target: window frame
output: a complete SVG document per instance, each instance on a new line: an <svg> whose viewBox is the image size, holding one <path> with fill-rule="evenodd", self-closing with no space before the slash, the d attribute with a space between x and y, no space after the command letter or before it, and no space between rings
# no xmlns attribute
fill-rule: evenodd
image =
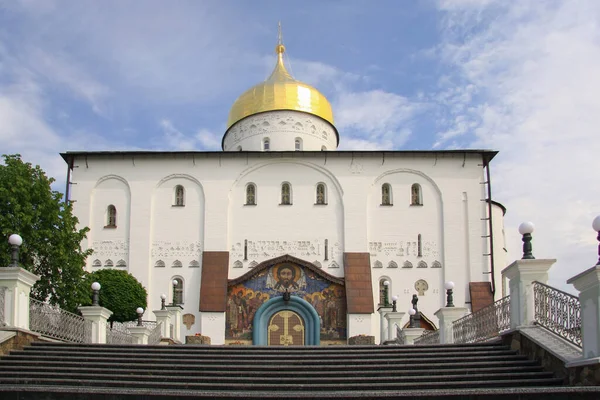
<svg viewBox="0 0 600 400"><path fill-rule="evenodd" d="M174 201L173 206L176 207L184 207L185 205L185 189L183 185L176 185L174 188Z"/></svg>
<svg viewBox="0 0 600 400"><path fill-rule="evenodd" d="M393 197L392 188L391 184L387 183L383 183L381 186L381 206L393 206ZM386 195L385 191L386 187L388 192L387 195L387 201L386 199Z"/></svg>
<svg viewBox="0 0 600 400"><path fill-rule="evenodd" d="M280 189L280 205L283 205L288 206L293 205L292 188L292 187L291 183L287 182L282 182ZM285 188L287 188L287 193L284 192ZM286 202L286 197L284 196L287 196L287 200Z"/></svg>
<svg viewBox="0 0 600 400"><path fill-rule="evenodd" d="M116 207L112 204L111 204L107 206L106 213L106 223L105 228L116 228L117 226L117 211Z"/></svg>
<svg viewBox="0 0 600 400"><path fill-rule="evenodd" d="M256 206L257 204L257 186L254 182L250 182L246 184L245 191L245 200L244 205L247 206ZM252 200L254 200L251 202L249 201L250 197L250 193L248 191L253 190L252 196L253 196Z"/></svg>
<svg viewBox="0 0 600 400"><path fill-rule="evenodd" d="M315 205L327 205L328 203L327 190L327 186L322 182L318 182L315 188L315 194L316 196L315 201ZM319 188L322 187L323 189L322 197L322 201L319 201Z"/></svg>
<svg viewBox="0 0 600 400"><path fill-rule="evenodd" d="M410 195L411 202L410 203L411 206L423 206L423 202L422 189L421 185L417 183L413 183L411 186ZM415 191L416 188L416 193Z"/></svg>

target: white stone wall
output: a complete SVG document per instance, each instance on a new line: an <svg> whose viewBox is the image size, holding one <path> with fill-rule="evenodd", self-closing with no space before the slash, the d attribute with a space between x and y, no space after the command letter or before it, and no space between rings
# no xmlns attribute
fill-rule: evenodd
<svg viewBox="0 0 600 400"><path fill-rule="evenodd" d="M295 151L295 140L300 139L300 150L307 151L335 150L337 146L337 138L335 130L329 123L320 118L310 114L296 111L281 110L257 114L247 117L230 127L224 137L223 146L224 151L264 151L264 141L268 138L270 151Z"/></svg>
<svg viewBox="0 0 600 400"><path fill-rule="evenodd" d="M172 294L171 279L178 276L185 281L183 314L194 314L196 322L189 331L182 325L183 335L198 333L205 321L198 311L203 251L230 251L229 279L248 273L252 265L286 253L320 265L325 271L343 278L343 252L370 252L371 258L374 303L379 303L378 281L382 278L390 279L390 295L399 295L399 311L408 310L412 294L422 291L418 308L436 323L433 314L444 302L443 283L448 280L456 282L455 303L462 306L468 298L468 282L489 280L489 257L485 257L487 229L480 219L486 215L487 203L483 201L481 155L476 153L428 152L319 152L291 153L124 153L113 155L88 154L74 158L71 198L81 225L91 229L85 244L102 253L100 259L125 260L129 271L136 276L149 291L149 310L159 309L161 293ZM109 203L118 207L117 229L105 229L105 212ZM257 186L257 206L245 206L245 187L250 182ZM280 205L281 182L291 183L293 205ZM423 206L411 206L410 187L417 182L422 188ZM385 182L392 186L393 206L381 206L381 186ZM327 188L327 205L315 205L317 183L324 183ZM185 187L185 207L173 207L175 185ZM376 313L360 323L370 325L373 336L379 337L379 319ZM95 253L88 259L87 270L94 271L93 261L98 257ZM416 241L421 233L423 254L418 254ZM249 244L247 261L243 256L244 240ZM324 256L325 239L328 243L328 261ZM164 261L165 267L156 267L157 261ZM412 263L412 268L403 268L406 262Z"/></svg>

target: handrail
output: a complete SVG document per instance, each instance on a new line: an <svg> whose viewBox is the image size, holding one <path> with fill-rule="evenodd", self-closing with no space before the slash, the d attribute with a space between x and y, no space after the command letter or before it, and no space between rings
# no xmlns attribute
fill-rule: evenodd
<svg viewBox="0 0 600 400"><path fill-rule="evenodd" d="M533 281L534 305L534 318L536 323L544 328L566 340L578 347L582 348L581 319L581 305L578 297L540 282Z"/></svg>
<svg viewBox="0 0 600 400"><path fill-rule="evenodd" d="M68 342L83 343L91 343L92 322L78 315L66 311L56 306L30 298L30 330L36 332L40 333L44 336Z"/></svg>
<svg viewBox="0 0 600 400"><path fill-rule="evenodd" d="M473 313L469 314L454 322L452 326L454 343L471 343L483 341L498 336L500 332L510 329L510 296L507 296Z"/></svg>

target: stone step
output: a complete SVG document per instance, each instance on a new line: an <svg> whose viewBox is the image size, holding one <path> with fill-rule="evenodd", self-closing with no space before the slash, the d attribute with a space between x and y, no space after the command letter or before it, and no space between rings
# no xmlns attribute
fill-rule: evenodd
<svg viewBox="0 0 600 400"><path fill-rule="evenodd" d="M421 357L390 357L372 358L367 356L350 358L338 357L329 357L322 359L311 357L304 358L300 357L295 358L265 357L241 358L236 356L208 357L193 356L189 357L180 356L170 359L171 362L199 363L209 365L229 363L231 365L239 363L261 365L272 362L281 365L337 365L341 363L358 363L362 365L382 363L409 363L422 362L428 360L440 363L455 363L467 359L471 361L513 361L526 360L525 356L511 354L509 355L481 355L465 357L445 357L441 356ZM131 362L134 358L138 362L158 363L165 361L165 357L138 357L115 355L106 355L101 353L88 356L76 354L63 355L59 356L39 354L10 354L9 359L13 361L52 361L59 363L70 361L84 364L102 362L115 364ZM8 360L5 356L2 361Z"/></svg>
<svg viewBox="0 0 600 400"><path fill-rule="evenodd" d="M56 371L41 371L37 372L27 371L27 379L35 379L39 378L57 380L64 382L68 380L78 380L100 381L111 380L115 382L125 379L130 380L135 380L139 382L182 383L192 382L201 383L227 384L231 383L272 384L281 382L282 377L278 375L274 376L270 374L259 376L220 376L197 374L174 375L168 371L158 374L149 375L136 373L125 376L109 372L84 372L80 371L67 374ZM308 385L328 383L346 384L346 383L378 385L382 383L415 383L431 381L431 375L412 376L406 375L378 376L346 376L291 376L285 377L286 384L297 385ZM477 380L486 381L491 384L498 380L520 380L553 378L553 374L548 372L482 372L466 374L458 374L450 370L448 374L435 376L435 380L439 382L446 381L452 381L456 382ZM6 378L22 378L26 371L11 371L0 373L0 385Z"/></svg>
<svg viewBox="0 0 600 400"><path fill-rule="evenodd" d="M42 385L46 386L59 385L93 387L163 389L182 389L186 390L219 391L223 390L244 392L258 390L278 392L284 397L291 391L322 391L353 390L367 390L374 389L373 384L368 382L319 383L313 382L306 384L297 384L290 388L285 382L278 381L269 383L239 383L231 382L227 383L209 382L160 382L152 381L142 382L135 380L107 380L69 379L65 377L60 379L27 377L7 377L0 380L0 385ZM563 381L557 378L534 378L530 379L511 379L487 380L483 381L474 379L461 381L451 380L447 381L407 382L386 382L377 384L377 390L415 390L473 388L490 388L536 386L549 386L560 385Z"/></svg>
<svg viewBox="0 0 600 400"><path fill-rule="evenodd" d="M347 391L342 389L334 392L328 391L297 392L291 391L285 392L249 391L243 394L243 399L322 399L327 398L344 399L399 398L405 399L428 400L466 399L471 400L513 400L517 399L540 400L562 400L566 399L581 400L597 400L600 396L600 387L522 387L518 388L451 389L411 390L396 391L392 390L383 390L375 392L371 389L363 391ZM192 398L201 399L240 400L240 393L225 390L220 392L158 389L126 389L105 387L89 388L56 385L52 386L41 386L29 385L25 387L0 386L0 399L5 400L118 400L129 399L146 399L159 400Z"/></svg>
<svg viewBox="0 0 600 400"><path fill-rule="evenodd" d="M282 360L305 360L326 358L330 360L357 360L365 358L374 359L403 358L407 357L424 359L437 358L463 358L498 356L512 356L517 355L517 351L507 350L489 352L481 351L448 352L442 353L432 351L416 354L401 352L395 353L371 354L367 353L361 354L351 354L338 353L325 355L321 354L307 353L287 355L270 353L246 354L226 353L228 354L206 353L159 351L107 351L103 349L94 350L90 349L68 352L54 348L34 351L28 350L11 351L11 357L17 357L56 356L64 358L71 357L85 357L89 358L96 357L134 357L140 359L163 357L172 357L180 360L193 359L199 360L208 359L214 359L217 355L223 359L230 359L242 361L256 359L277 361Z"/></svg>
<svg viewBox="0 0 600 400"><path fill-rule="evenodd" d="M177 363L169 359L165 359L155 363L131 361L117 364L111 361L90 363L89 367L112 369L137 369L142 368L148 370L169 370L176 372L189 370L208 371L219 371L223 373L232 373L236 371L281 371L282 367L278 365L261 364L259 369L256 364L237 364L233 370L232 365L221 363L200 365L187 363ZM285 371L329 371L333 370L344 371L376 371L390 369L401 371L416 369L442 370L455 368L457 363L421 362L414 360L409 363L402 363L398 362L363 365L359 364L328 364L324 363L319 365L286 365ZM0 365L9 368L22 369L31 367L40 366L50 369L58 366L76 368L87 368L88 364L72 361L64 361L59 363L54 359L45 361L35 360L13 360L9 358L1 361ZM474 369L488 367L509 367L540 366L537 362L526 359L512 361L494 361L486 360L480 361L464 360L459 365L463 367Z"/></svg>
<svg viewBox="0 0 600 400"><path fill-rule="evenodd" d="M335 371L329 370L316 370L312 368L301 370L282 369L276 366L271 369L262 368L258 370L254 368L247 370L233 370L228 366L222 369L206 368L183 368L177 369L178 375L187 374L192 374L210 377L215 376L240 376L242 371L244 376L254 377L267 375L281 378L301 376L305 377L342 376L354 377L371 376L390 376L395 377L400 374L404 376L417 376L421 375L434 376L452 373L458 375L471 375L475 373L508 373L512 372L521 373L544 372L543 368L538 365L497 367L485 365L469 368L458 366L446 369L422 368L416 369L412 367L403 369L392 366L372 370L358 369L351 370L347 369ZM129 376L138 374L142 375L159 376L164 373L173 376L174 369L154 365L136 368L116 368L111 370L115 373ZM0 376L19 376L32 373L39 374L48 373L49 369L47 365L37 365L21 366L17 369L12 365L0 365ZM61 365L54 365L51 370L51 374L77 374L82 372L81 365L69 367ZM106 373L107 367L91 365L85 367L85 374L101 375Z"/></svg>

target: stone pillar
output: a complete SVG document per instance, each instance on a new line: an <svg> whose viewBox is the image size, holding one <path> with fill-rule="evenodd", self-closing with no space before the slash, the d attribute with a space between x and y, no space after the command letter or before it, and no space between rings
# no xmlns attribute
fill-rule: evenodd
<svg viewBox="0 0 600 400"><path fill-rule="evenodd" d="M150 329L144 326L135 326L131 327L128 327L130 334L136 338L136 344L143 344L147 345L148 343L148 338L150 334Z"/></svg>
<svg viewBox="0 0 600 400"><path fill-rule="evenodd" d="M162 323L161 328L161 338L170 338L171 311L167 310L156 310L152 312L155 314L156 320L158 324Z"/></svg>
<svg viewBox="0 0 600 400"><path fill-rule="evenodd" d="M453 323L457 320L463 317L468 311L468 309L463 307L443 307L434 313L439 319L439 330L440 344L450 344L454 343L453 332Z"/></svg>
<svg viewBox="0 0 600 400"><path fill-rule="evenodd" d="M387 339L387 326L385 316L387 313L392 311L392 306L390 305L388 306L381 306L377 309L380 315L380 340L379 344L383 344Z"/></svg>
<svg viewBox="0 0 600 400"><path fill-rule="evenodd" d="M532 285L534 281L537 281L546 284L548 279L548 271L552 265L556 262L556 259L522 259L514 262L502 271L502 274L509 279L510 297L511 328L513 329L524 325L531 325L534 321L534 295Z"/></svg>
<svg viewBox="0 0 600 400"><path fill-rule="evenodd" d="M405 336L405 345L413 345L415 340L416 339L420 337L421 337L425 330L424 328L405 328L404 327L403 332Z"/></svg>
<svg viewBox="0 0 600 400"><path fill-rule="evenodd" d="M600 265L597 265L569 279L567 283L571 284L580 292L579 297L581 308L581 325L583 356L586 359L600 357Z"/></svg>
<svg viewBox="0 0 600 400"><path fill-rule="evenodd" d="M100 344L106 344L107 342L106 332L107 328L107 321L113 313L112 311L100 306L83 306L78 308L86 322L90 321L92 326L91 335L91 343Z"/></svg>
<svg viewBox="0 0 600 400"><path fill-rule="evenodd" d="M174 327L173 332L173 340L180 343L182 342L181 333L182 316L182 312L183 308L179 305L169 305L165 307L170 311L171 321Z"/></svg>
<svg viewBox="0 0 600 400"><path fill-rule="evenodd" d="M30 303L29 298L32 286L40 279L40 277L20 267L4 267L0 269L0 287L5 287L5 304L4 315L6 326L13 327L29 330L29 317Z"/></svg>
<svg viewBox="0 0 600 400"><path fill-rule="evenodd" d="M396 330L396 325L401 328L401 321L406 313L402 312L389 312L384 316L387 321L388 329L388 340L395 340L397 335Z"/></svg>

